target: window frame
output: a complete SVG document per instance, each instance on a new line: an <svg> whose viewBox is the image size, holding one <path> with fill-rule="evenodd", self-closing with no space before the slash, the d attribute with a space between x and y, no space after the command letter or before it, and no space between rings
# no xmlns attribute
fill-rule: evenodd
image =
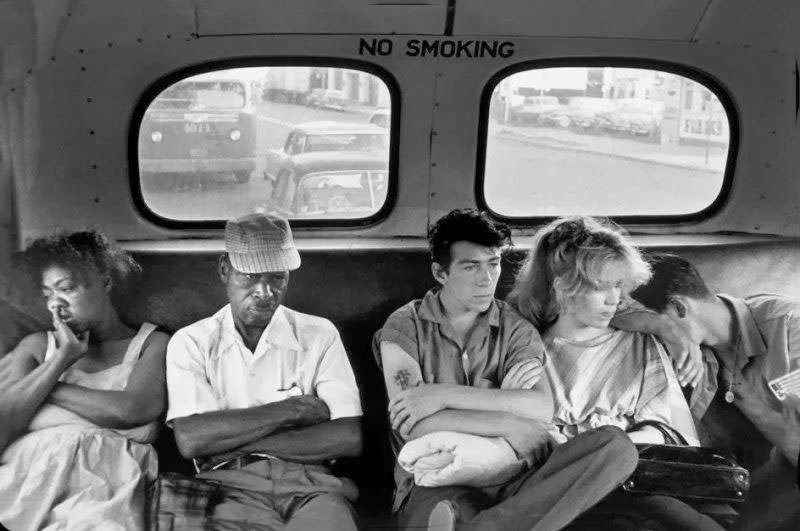
<svg viewBox="0 0 800 531"><path fill-rule="evenodd" d="M481 95L475 170L474 189L476 205L495 219L503 222L514 228L529 228L533 225L540 225L570 214L566 213L556 216L507 216L493 210L486 201L484 190L486 158L488 145L488 134L492 94L499 83L513 74L534 69L569 67L580 67L593 68L600 67L648 69L681 76L699 84L714 94L722 105L728 118L730 135L726 163L720 190L714 200L704 208L696 212L670 215L657 214L615 215L596 214L622 224L660 225L674 225L705 220L720 211L730 197L739 145L739 116L733 100L721 81L703 71L687 65L665 61L626 57L571 57L554 59L540 59L520 62L500 69L486 83Z"/></svg>
<svg viewBox="0 0 800 531"><path fill-rule="evenodd" d="M347 58L313 57L260 56L209 61L191 65L169 73L153 81L143 92L136 102L128 121L128 152L129 188L135 208L144 218L160 227L171 229L224 229L226 219L199 220L183 220L166 217L154 212L147 203L143 192L138 153L139 134L144 116L152 102L167 88L184 79L200 74L236 68L259 67L318 67L357 70L375 76L383 82L389 92L390 100L391 126L389 130L389 141L387 183L387 195L384 203L378 211L367 217L351 219L289 219L293 229L335 230L367 227L378 224L386 218L393 209L397 199L398 183L399 128L400 124L401 97L397 81L389 71L375 63ZM292 126L289 135L295 130Z"/></svg>

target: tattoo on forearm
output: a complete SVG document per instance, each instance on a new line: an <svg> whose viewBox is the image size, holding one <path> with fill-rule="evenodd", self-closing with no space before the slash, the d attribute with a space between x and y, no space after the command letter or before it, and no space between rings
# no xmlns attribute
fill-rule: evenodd
<svg viewBox="0 0 800 531"><path fill-rule="evenodd" d="M408 370L401 369L396 372L394 378L394 382L403 390L407 390L410 386L410 374Z"/></svg>

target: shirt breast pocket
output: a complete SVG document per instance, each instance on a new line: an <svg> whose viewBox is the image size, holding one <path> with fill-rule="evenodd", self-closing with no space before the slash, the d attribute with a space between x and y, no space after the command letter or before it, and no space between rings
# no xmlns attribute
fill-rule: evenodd
<svg viewBox="0 0 800 531"><path fill-rule="evenodd" d="M265 390L261 393L258 394L262 395L257 399L257 405L262 405L282 401L289 398L303 395L303 392L301 388L295 384L294 384L288 388L275 390Z"/></svg>

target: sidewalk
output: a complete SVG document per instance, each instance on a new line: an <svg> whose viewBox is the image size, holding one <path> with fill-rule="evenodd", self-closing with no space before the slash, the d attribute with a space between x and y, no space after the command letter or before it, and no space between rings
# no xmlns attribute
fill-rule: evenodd
<svg viewBox="0 0 800 531"><path fill-rule="evenodd" d="M580 133L565 129L540 126L515 126L490 122L488 135L512 139L547 148L590 153L681 168L685 168L718 174L723 172L727 161L727 150L717 145L711 145L707 151L705 146L683 145L666 145L620 136L613 136L602 133Z"/></svg>
<svg viewBox="0 0 800 531"><path fill-rule="evenodd" d="M366 104L348 101L347 105L345 108L345 113L352 113L364 115L368 117L374 112L381 108L381 107L378 107ZM387 107L382 107L384 110Z"/></svg>

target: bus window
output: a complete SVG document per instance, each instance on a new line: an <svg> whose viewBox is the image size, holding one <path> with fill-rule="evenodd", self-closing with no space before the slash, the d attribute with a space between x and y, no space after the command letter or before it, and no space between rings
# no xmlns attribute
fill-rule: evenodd
<svg viewBox="0 0 800 531"><path fill-rule="evenodd" d="M715 203L723 188L730 143L731 120L716 93L709 87L681 75L652 69L602 66L542 68L518 72L504 78L494 87L489 105L482 191L484 205L503 218L528 218L582 214L606 216L651 216L659 218L697 214Z"/></svg>
<svg viewBox="0 0 800 531"><path fill-rule="evenodd" d="M146 207L159 217L179 221L217 221L255 211L275 212L291 218L346 220L369 218L381 210L386 199L390 138L390 131L369 121L379 109L387 114L391 104L389 89L379 77L363 71L326 67L288 67L266 66L220 70L188 77L167 87L154 98L142 117L138 138L139 191ZM301 178L310 173L337 173L377 171L383 176L380 186L356 193L351 186L342 186L349 192L334 195L320 208L310 208L302 198L286 197L302 189L307 197L308 184L299 188ZM281 179L294 179L289 183L281 183Z"/></svg>

